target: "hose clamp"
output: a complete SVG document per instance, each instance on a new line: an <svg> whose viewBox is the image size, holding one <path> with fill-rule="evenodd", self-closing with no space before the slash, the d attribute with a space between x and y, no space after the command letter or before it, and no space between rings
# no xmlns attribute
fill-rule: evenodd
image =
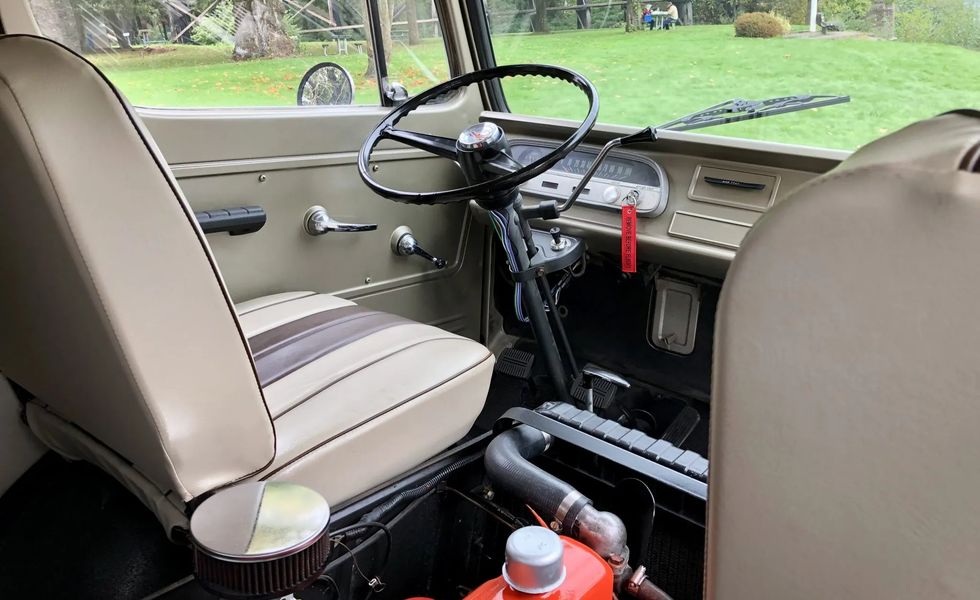
<svg viewBox="0 0 980 600"><path fill-rule="evenodd" d="M634 596L637 596L642 584L647 578L646 571L646 567L640 564L629 579L626 586L628 593Z"/></svg>
<svg viewBox="0 0 980 600"><path fill-rule="evenodd" d="M554 517L558 523L564 523L564 522L569 510L585 496L576 490L574 490L565 496L556 510Z"/></svg>

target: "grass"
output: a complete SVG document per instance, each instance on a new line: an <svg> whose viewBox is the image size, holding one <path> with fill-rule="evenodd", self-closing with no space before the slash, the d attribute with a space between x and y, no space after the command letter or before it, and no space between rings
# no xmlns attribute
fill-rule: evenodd
<svg viewBox="0 0 980 600"><path fill-rule="evenodd" d="M321 43L303 42L294 57L236 62L231 60L232 49L230 45L204 46L156 46L150 51L116 52L89 57L127 96L133 104L158 107L222 107L295 106L297 89L303 75L310 67L325 61L334 62L346 68L355 78L355 102L362 104L378 104L377 81L362 77L368 66L367 54L356 54L351 45L351 54L324 56ZM422 90L448 78L448 67L442 40L429 40L418 46L397 48L393 51L390 72L411 90Z"/></svg>
<svg viewBox="0 0 980 600"><path fill-rule="evenodd" d="M734 38L731 26L692 26L671 30L626 34L617 29L534 35L501 35L493 37L498 63L536 62L563 65L587 75L600 90L602 122L639 126L657 123L733 97L755 98L802 93L849 94L852 103L714 128L710 133L850 150L913 121L956 108L980 108L980 52L951 46L865 39L754 39ZM358 102L376 103L376 83L359 77L368 65L365 54L324 58L319 43L304 43L297 57L233 63L229 47L176 47L154 55L137 52L96 57L96 61L136 104L155 106L262 106L294 104L296 86L305 70L324 59L340 63L355 75ZM553 80L538 78L504 81L511 110L543 116L575 118L584 115L584 102L579 91ZM392 55L392 72L414 93L447 76L447 67L441 41L433 40L412 48L398 47Z"/></svg>

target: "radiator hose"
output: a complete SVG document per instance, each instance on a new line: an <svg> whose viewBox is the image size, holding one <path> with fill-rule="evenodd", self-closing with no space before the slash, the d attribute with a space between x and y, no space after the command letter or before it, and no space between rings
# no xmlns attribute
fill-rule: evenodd
<svg viewBox="0 0 980 600"><path fill-rule="evenodd" d="M542 454L549 446L551 439L549 435L528 425L520 425L496 436L487 447L484 459L487 475L496 488L503 490L529 504L544 517L560 524L561 530L589 546L605 559L615 555L627 561L630 556L626 543L626 527L615 514L595 509L589 499L567 483L534 465L529 460Z"/></svg>

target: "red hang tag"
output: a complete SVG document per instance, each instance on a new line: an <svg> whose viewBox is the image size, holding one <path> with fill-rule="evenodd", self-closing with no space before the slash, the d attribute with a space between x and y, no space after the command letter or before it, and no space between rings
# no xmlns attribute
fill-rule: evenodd
<svg viewBox="0 0 980 600"><path fill-rule="evenodd" d="M628 202L624 202L622 206L622 220L621 251L622 271L625 273L636 273L636 229L637 221L635 204Z"/></svg>

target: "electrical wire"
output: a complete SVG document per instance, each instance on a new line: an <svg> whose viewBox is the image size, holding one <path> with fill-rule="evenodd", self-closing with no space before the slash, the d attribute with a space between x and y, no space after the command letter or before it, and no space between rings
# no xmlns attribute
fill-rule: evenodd
<svg viewBox="0 0 980 600"><path fill-rule="evenodd" d="M341 599L342 595L339 587L335 580L330 576L325 574L321 574L317 580L319 582L329 583L332 588L336 594L336 598L339 600Z"/></svg>
<svg viewBox="0 0 980 600"><path fill-rule="evenodd" d="M380 572L386 567L392 550L392 535L389 527L381 522L375 521L363 521L337 530L330 533L331 539L345 548L348 548L333 538L338 537L342 537L346 534L362 529L373 528L381 530L384 534L386 538L385 552L381 563L381 567L377 570Z"/></svg>
<svg viewBox="0 0 980 600"><path fill-rule="evenodd" d="M507 257L510 269L513 274L518 272L516 254L507 233L508 219L505 215L496 211L488 211L496 233L500 239ZM528 323L530 319L525 313L522 300L523 282L516 282L513 301L515 313L519 321L523 323Z"/></svg>
<svg viewBox="0 0 980 600"><path fill-rule="evenodd" d="M356 555L353 550L341 541L337 540L332 541L341 547L351 556L352 564L352 573L356 573L364 580L368 587L369 591L366 597L367 599L376 591L383 591L385 585L379 576L369 578L363 571L357 561ZM321 575L320 580L328 576ZM383 564L381 569L378 572L382 571L385 565Z"/></svg>

